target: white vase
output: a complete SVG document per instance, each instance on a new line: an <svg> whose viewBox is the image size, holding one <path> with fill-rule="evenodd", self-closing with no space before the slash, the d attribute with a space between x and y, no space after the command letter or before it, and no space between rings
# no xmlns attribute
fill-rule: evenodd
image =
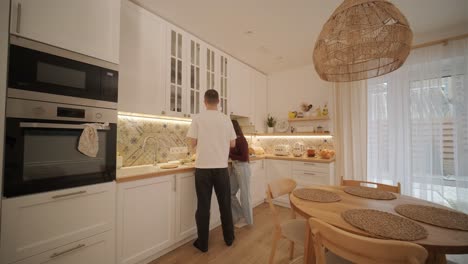
<svg viewBox="0 0 468 264"><path fill-rule="evenodd" d="M274 127L267 127L267 132L268 134L272 134L274 131Z"/></svg>

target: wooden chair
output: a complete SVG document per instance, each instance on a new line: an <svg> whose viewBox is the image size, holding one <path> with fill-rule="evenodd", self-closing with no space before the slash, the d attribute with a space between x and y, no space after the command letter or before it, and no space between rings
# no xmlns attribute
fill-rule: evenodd
<svg viewBox="0 0 468 264"><path fill-rule="evenodd" d="M375 188L380 190L392 192L396 193L401 194L401 185L398 181L397 186L396 186L378 183L365 181L349 180L345 180L342 176L341 179L341 186L362 186Z"/></svg>
<svg viewBox="0 0 468 264"><path fill-rule="evenodd" d="M404 241L378 239L356 235L335 227L316 218L310 218L309 223L312 236L307 236L306 245L312 240L315 251L316 261L317 264L322 264L326 263L326 259L325 248L333 253L353 263L380 264L393 264L398 263L405 264L416 264L425 263L428 253L425 248L416 244Z"/></svg>
<svg viewBox="0 0 468 264"><path fill-rule="evenodd" d="M291 209L291 219L281 223L277 209L273 203L273 199L286 194L290 194L296 187L296 181L285 178L272 181L268 184L266 194L269 205L272 212L275 229L273 235L273 239L271 252L269 262L271 264L273 263L277 247L278 241L284 238L290 241L290 260L292 260L294 256L294 248L295 244L304 245L305 235L305 228L307 223L305 219L295 219L295 214L293 209Z"/></svg>

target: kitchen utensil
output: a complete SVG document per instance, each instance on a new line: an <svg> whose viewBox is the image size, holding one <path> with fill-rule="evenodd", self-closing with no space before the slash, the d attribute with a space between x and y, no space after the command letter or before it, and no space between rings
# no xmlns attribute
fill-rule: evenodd
<svg viewBox="0 0 468 264"><path fill-rule="evenodd" d="M307 149L307 156L310 157L315 157L316 154L315 149L311 148Z"/></svg>

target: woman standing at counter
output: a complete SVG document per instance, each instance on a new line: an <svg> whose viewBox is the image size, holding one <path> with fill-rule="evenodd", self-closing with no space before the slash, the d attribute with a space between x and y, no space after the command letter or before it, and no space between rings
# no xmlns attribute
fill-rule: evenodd
<svg viewBox="0 0 468 264"><path fill-rule="evenodd" d="M251 205L250 184L250 180L251 174L249 162L249 155L248 144L244 136L239 124L236 120L232 120L233 125L236 135L237 135L235 147L230 149L230 152L229 156L232 161L232 173L230 177L231 193L231 203L233 219L235 226L239 228L244 226L253 224L253 214ZM240 203L236 195L240 189Z"/></svg>

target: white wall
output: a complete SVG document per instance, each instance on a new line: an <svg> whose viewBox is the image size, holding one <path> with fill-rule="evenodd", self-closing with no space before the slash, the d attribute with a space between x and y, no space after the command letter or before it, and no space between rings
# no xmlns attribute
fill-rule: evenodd
<svg viewBox="0 0 468 264"><path fill-rule="evenodd" d="M331 111L333 102L332 91L333 83L321 80L315 70L314 66L311 64L305 66L275 73L268 75L268 112L281 119L287 118L288 111L301 111L300 106L302 102L313 104L314 108L320 105L322 108L325 103L328 103L329 111ZM333 118L333 113L330 112L330 117Z"/></svg>
<svg viewBox="0 0 468 264"><path fill-rule="evenodd" d="M3 155L4 133L5 104L6 92L6 80L7 66L8 44L9 13L10 7L9 9L10 1L8 0L0 0L0 162L0 197L2 197L2 193L3 187L2 183L3 175Z"/></svg>

